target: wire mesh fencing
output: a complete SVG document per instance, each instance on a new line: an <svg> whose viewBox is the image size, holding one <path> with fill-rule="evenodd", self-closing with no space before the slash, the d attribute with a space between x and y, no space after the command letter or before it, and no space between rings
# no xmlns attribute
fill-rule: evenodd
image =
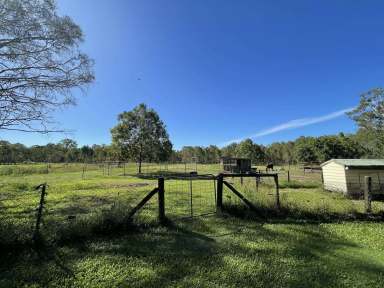
<svg viewBox="0 0 384 288"><path fill-rule="evenodd" d="M251 177L248 175L243 176L237 176L233 177L229 176L224 177L223 194L223 205L227 208L231 209L235 208L246 209L250 208L259 212L266 209L275 209L279 203L278 192L276 189L275 177L271 176L266 177L258 176ZM246 200L245 202L241 196L243 196ZM247 205L247 201L251 203ZM240 196L236 193L242 194ZM237 193L234 190L235 189Z"/></svg>
<svg viewBox="0 0 384 288"><path fill-rule="evenodd" d="M65 239L76 237L84 237L89 234L98 233L106 233L112 230L124 229L133 224L148 225L158 222L158 213L157 182L148 180L144 182L112 183L105 182L99 184L79 183L47 186L45 199L41 202L41 194L32 187L18 187L10 186L10 193L4 192L0 193L0 237L6 239L0 239L1 244L7 239L28 240L36 233L36 225L40 230L41 234L47 239ZM150 193L154 194L133 214L131 212ZM39 204L43 206L38 217ZM14 234L13 238L8 235Z"/></svg>
<svg viewBox="0 0 384 288"><path fill-rule="evenodd" d="M309 186L304 182L299 182L299 185L288 185L286 181L282 181L280 174L260 175L224 175L220 186L220 176L191 174L187 175L170 175L164 178L152 177L122 177L125 168L117 163L109 168L111 177L89 178L79 179L77 174L65 174L46 178L56 182L48 183L41 224L41 232L51 239L66 239L76 235L84 236L90 233L117 230L129 223L148 225L159 222L160 204L156 189L159 189L160 179L164 179L165 216L171 219L191 218L214 213L220 208L220 198L225 207L236 208L237 211L254 211L265 218L276 217L302 220L313 219L332 221L362 219L384 219L384 202L382 198L370 197L368 203L364 197L351 198L339 193L326 191L320 186ZM41 194L28 182L20 183L20 178L9 178L10 183L0 183L0 242L11 239L28 238L33 234ZM382 195L382 179L371 177L371 196ZM355 184L358 191L364 190L363 180ZM100 173L100 167L96 167L95 173ZM31 179L37 179L34 175Z"/></svg>
<svg viewBox="0 0 384 288"><path fill-rule="evenodd" d="M191 175L189 176L169 178L165 180L165 190L166 200L165 204L166 214L168 218L173 219L188 218L215 213L216 211L216 177L209 175L201 175L199 176Z"/></svg>
<svg viewBox="0 0 384 288"><path fill-rule="evenodd" d="M342 193L326 191L320 186L311 186L306 183L296 183L293 185L287 185L287 182L281 181L277 187L274 177L249 177L249 175L245 177L224 177L224 184L228 183L230 185L223 185L223 205L227 208L235 208L238 210L253 210L259 215L266 217L277 217L301 219L336 221L341 220L368 219L378 220L383 218L384 214L384 208L383 193L381 189L381 185L372 183L369 194L369 199L364 198L364 186L361 182L356 191L360 191L360 194L352 196L347 196ZM236 191L242 195L235 194ZM280 178L281 174L276 174ZM246 201L241 196L245 197Z"/></svg>

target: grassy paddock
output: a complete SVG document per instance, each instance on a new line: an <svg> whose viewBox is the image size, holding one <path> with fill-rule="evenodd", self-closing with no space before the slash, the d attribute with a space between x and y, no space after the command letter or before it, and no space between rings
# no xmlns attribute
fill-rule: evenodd
<svg viewBox="0 0 384 288"><path fill-rule="evenodd" d="M165 180L166 212L171 221L169 227L161 227L156 223L157 209L157 196L136 216L135 222L142 225L131 226L126 220L127 213L156 185L156 179L123 176L124 167L111 167L108 176L103 167L96 167L83 173L83 165L57 166L49 173L13 174L0 177L0 251L2 258L0 265L0 287L24 286L29 287L191 287L326 287L383 287L384 255L383 225L379 223L360 222L354 221L364 208L362 200L345 199L342 195L322 191L319 180L312 175L304 179L287 182L281 178L280 187L282 210L278 214L274 209L274 184L267 179L256 188L255 179L245 179L241 185L239 178L227 180L259 207L260 214L249 214L237 197L228 191L224 190L224 204L233 208L230 214L219 216L213 214L215 207L215 183L211 180ZM38 193L33 190L36 185L45 182L49 185L42 232L48 246L38 255L29 248L35 212L38 201ZM182 218L190 215L190 195L191 183L193 191L193 210L195 214L211 214L186 221ZM383 202L373 202L374 214L384 210ZM218 167L206 165L205 174L214 173Z"/></svg>

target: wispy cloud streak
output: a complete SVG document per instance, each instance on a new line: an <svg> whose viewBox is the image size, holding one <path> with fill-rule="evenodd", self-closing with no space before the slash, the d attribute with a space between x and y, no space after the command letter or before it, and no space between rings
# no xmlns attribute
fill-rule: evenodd
<svg viewBox="0 0 384 288"><path fill-rule="evenodd" d="M306 126L327 121L337 118L354 109L355 107L344 109L327 114L322 116L316 117L302 118L289 121L285 123L280 124L258 132L249 136L231 140L221 144L223 146L236 142L240 142L245 139L250 138L252 139L272 134L285 130L297 128Z"/></svg>

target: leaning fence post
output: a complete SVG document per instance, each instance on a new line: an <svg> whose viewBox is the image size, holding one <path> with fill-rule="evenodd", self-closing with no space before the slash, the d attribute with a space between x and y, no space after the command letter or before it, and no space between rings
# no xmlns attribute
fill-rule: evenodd
<svg viewBox="0 0 384 288"><path fill-rule="evenodd" d="M46 184L42 184L38 186L37 185L36 190L37 190L41 188L40 200L39 205L37 211L36 220L35 229L34 233L33 238L35 241L38 240L38 239L40 235L40 225L41 223L43 210L45 202L46 190Z"/></svg>
<svg viewBox="0 0 384 288"><path fill-rule="evenodd" d="M364 193L365 207L366 213L370 213L372 212L371 201L372 183L372 178L369 176L365 176L365 186Z"/></svg>
<svg viewBox="0 0 384 288"><path fill-rule="evenodd" d="M274 180L276 188L276 193L275 198L276 196L275 203L276 207L279 211L280 207L280 203L279 188L278 174L275 174L274 176Z"/></svg>
<svg viewBox="0 0 384 288"><path fill-rule="evenodd" d="M164 222L165 220L165 208L164 183L164 178L160 177L159 179L158 177L158 195L159 213L159 220L160 222Z"/></svg>
<svg viewBox="0 0 384 288"><path fill-rule="evenodd" d="M217 200L216 204L217 208L217 211L222 211L223 189L223 175L221 174L219 174L217 178L218 183L217 184Z"/></svg>

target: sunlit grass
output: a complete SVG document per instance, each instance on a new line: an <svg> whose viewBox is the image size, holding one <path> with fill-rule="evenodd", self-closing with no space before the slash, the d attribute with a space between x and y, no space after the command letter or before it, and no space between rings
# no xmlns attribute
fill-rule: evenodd
<svg viewBox="0 0 384 288"><path fill-rule="evenodd" d="M340 194L323 191L320 182L312 175L306 179L287 182L280 175L280 192L281 212L275 210L275 188L272 178L257 184L255 179L246 178L241 185L239 178L226 179L260 209L261 213L254 215L229 214L215 215L215 182L211 180L198 180L182 179L165 181L166 213L172 222L166 227L158 226L157 217L158 209L156 196L134 217L134 223L127 222L127 214L156 184L156 179L125 176L123 167L110 168L109 175L99 166L84 172L80 163L69 168L61 166L54 172L13 175L0 177L0 251L2 258L0 265L0 287L204 287L383 287L384 274L383 225L379 223L355 222L355 215L364 212L363 200L348 199ZM34 189L40 183L48 183L48 193L42 231L48 246L39 257L29 248L39 196ZM224 205L234 205L238 210L250 212L234 194L224 189ZM383 202L375 201L373 205L374 214L384 210ZM216 166L206 166L206 175L215 173ZM210 215L185 220L193 211L194 215L205 214ZM193 195L191 211L191 186Z"/></svg>

